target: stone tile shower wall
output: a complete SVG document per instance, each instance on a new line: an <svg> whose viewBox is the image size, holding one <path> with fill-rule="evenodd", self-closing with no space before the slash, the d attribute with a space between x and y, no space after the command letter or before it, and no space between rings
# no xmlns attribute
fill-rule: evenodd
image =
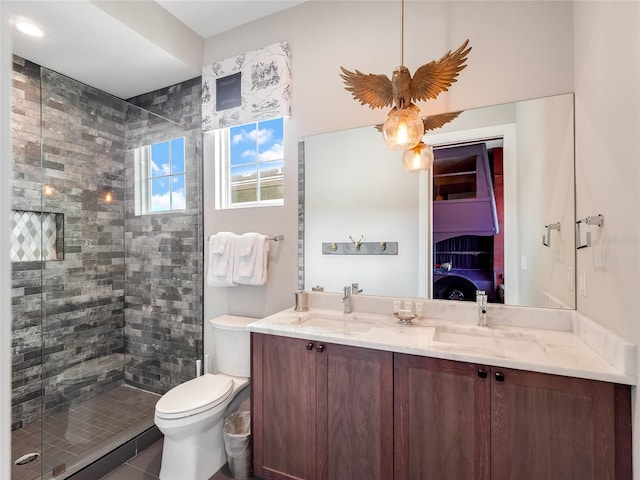
<svg viewBox="0 0 640 480"><path fill-rule="evenodd" d="M128 101L179 124L172 128L158 124L158 119L134 107L128 109L126 140L126 188L129 193L134 187L134 151L136 147L185 136L185 153L187 202L186 211L136 216L133 195L127 196L125 229L126 245L125 343L127 356L126 382L141 388L158 393L164 393L174 386L195 376L195 360L202 357L203 300L202 165L201 100L201 78L189 81L134 98Z"/></svg>
<svg viewBox="0 0 640 480"><path fill-rule="evenodd" d="M12 266L13 295L12 358L12 421L15 429L40 419L43 392L46 410L55 411L124 382L160 394L194 375L194 361L202 355L202 285L203 257L201 183L200 78L131 100L177 122L180 127L118 99L20 58L14 56L13 87L13 210L56 213L64 216L64 246L62 260L14 262ZM135 217L133 205L133 148L165 139L175 136L187 138L187 211ZM50 183L55 192L41 202L42 182ZM111 203L103 202L107 191L114 197ZM41 74L44 103L40 110ZM41 159L41 112L43 142Z"/></svg>
<svg viewBox="0 0 640 480"><path fill-rule="evenodd" d="M39 419L43 392L45 411L56 411L70 404L86 399L123 382L124 326L124 102L104 93L14 56L13 119L14 168L13 210L52 212L64 219L63 259L12 263L13 291L13 423L15 428ZM51 185L52 193L41 197L43 183ZM110 203L103 201L107 190L111 191L115 200Z"/></svg>
<svg viewBox="0 0 640 480"><path fill-rule="evenodd" d="M40 418L40 411L42 390L41 333L41 262L33 262L12 263L12 423L15 428L36 421ZM13 177L12 206L13 210L40 211L41 176L40 169L40 67L15 56L13 65L12 120L13 152Z"/></svg>

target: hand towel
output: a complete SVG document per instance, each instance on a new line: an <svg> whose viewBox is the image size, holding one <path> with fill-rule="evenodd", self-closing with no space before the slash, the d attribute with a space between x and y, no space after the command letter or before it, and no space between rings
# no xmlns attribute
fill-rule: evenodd
<svg viewBox="0 0 640 480"><path fill-rule="evenodd" d="M226 276L229 270L232 266L233 258L230 254L230 241L235 234L228 232L219 232L219 233L212 235L209 240L210 268L214 276Z"/></svg>
<svg viewBox="0 0 640 480"><path fill-rule="evenodd" d="M264 235L257 235L252 253L250 257L252 260L252 266L248 265L247 257L240 256L236 254L236 267L234 267L234 279L237 283L245 285L264 285L267 281L267 274L268 256L270 245L268 237ZM241 269L239 264L243 264Z"/></svg>
<svg viewBox="0 0 640 480"><path fill-rule="evenodd" d="M240 235L238 242L238 247L236 253L235 273L237 277L252 277L256 269L256 264L258 260L257 253L259 248L258 244L264 236L254 232L251 232Z"/></svg>
<svg viewBox="0 0 640 480"><path fill-rule="evenodd" d="M209 240L210 252L211 253L222 255L225 251L229 240L232 234L231 232L219 232L219 233L212 235Z"/></svg>
<svg viewBox="0 0 640 480"><path fill-rule="evenodd" d="M238 284L233 279L235 253L238 235L230 232L220 232L211 236L209 240L209 265L207 277L207 282L209 286L218 287L226 287L235 286Z"/></svg>
<svg viewBox="0 0 640 480"><path fill-rule="evenodd" d="M260 235L258 233L250 232L251 233L246 233L240 236L238 240L238 255L243 256L250 256L253 252L256 241Z"/></svg>

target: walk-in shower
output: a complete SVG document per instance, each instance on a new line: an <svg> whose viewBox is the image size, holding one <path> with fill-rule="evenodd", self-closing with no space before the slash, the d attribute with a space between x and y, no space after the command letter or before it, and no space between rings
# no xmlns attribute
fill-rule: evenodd
<svg viewBox="0 0 640 480"><path fill-rule="evenodd" d="M66 478L118 446L153 426L154 405L160 394L194 376L194 361L202 355L202 240L200 90L199 79L125 101L15 56L13 77L12 276L12 455L14 480Z"/></svg>

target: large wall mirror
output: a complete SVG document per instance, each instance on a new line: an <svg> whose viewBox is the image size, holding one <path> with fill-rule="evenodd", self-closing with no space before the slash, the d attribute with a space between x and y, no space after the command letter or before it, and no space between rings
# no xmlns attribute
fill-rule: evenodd
<svg viewBox="0 0 640 480"><path fill-rule="evenodd" d="M441 298L445 301L470 300L472 288L488 290L493 301L513 305L575 309L575 227L574 114L573 94L568 94L463 111L456 119L425 136L425 141L434 147L436 159L432 169L418 174L406 172L402 167L401 155L386 148L380 133L372 126L305 137L301 142L301 171L304 178L304 199L300 205L301 230L304 234L300 282L305 289L321 288L325 291L341 292L344 286L357 283L363 294L403 297ZM467 217L471 223L482 223L475 206L481 191L488 191L479 183L481 178L488 179L490 202L495 202L495 231L454 226L449 221ZM397 244L397 253L381 254L374 249L338 248L332 251L327 245L349 246L352 240L381 245ZM485 153L470 154L469 147Z"/></svg>

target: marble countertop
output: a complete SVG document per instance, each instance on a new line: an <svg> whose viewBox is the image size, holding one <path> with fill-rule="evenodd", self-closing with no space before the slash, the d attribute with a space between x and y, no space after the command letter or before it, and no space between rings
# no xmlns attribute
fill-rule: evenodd
<svg viewBox="0 0 640 480"><path fill-rule="evenodd" d="M445 306L445 311L437 310L443 306L422 299L417 308L423 313L413 320L413 325L401 325L393 313L393 306L374 299L367 305L362 299L360 308L347 315L338 309L326 308L327 297L310 302L311 308L309 312L297 312L290 308L250 324L248 328L252 332L277 335L361 347L524 370L635 385L635 346L572 311L553 311L533 308L510 313L509 307L489 307L489 327L477 327L475 304Z"/></svg>

